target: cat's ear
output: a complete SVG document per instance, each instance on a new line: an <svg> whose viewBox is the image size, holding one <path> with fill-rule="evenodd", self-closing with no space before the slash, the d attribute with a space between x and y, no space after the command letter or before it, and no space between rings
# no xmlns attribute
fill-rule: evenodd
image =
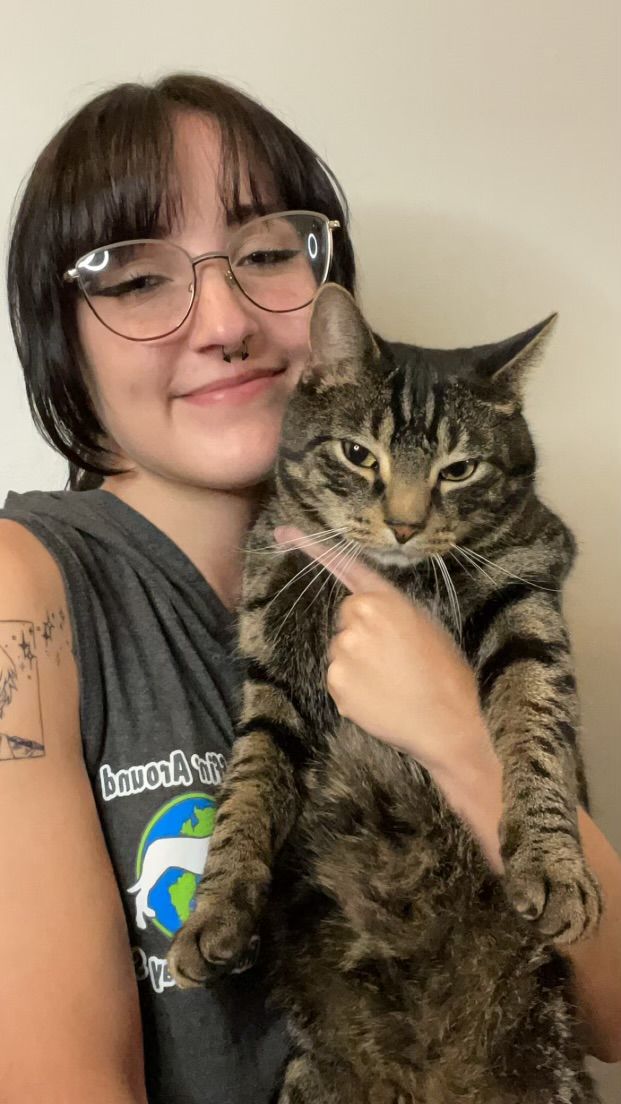
<svg viewBox="0 0 621 1104"><path fill-rule="evenodd" d="M304 377L329 385L353 382L358 378L361 363L379 359L380 354L372 333L353 297L346 289L334 283L328 283L320 289L314 304L310 325L310 359Z"/></svg>
<svg viewBox="0 0 621 1104"><path fill-rule="evenodd" d="M482 346L473 349L475 369L477 376L519 402L522 397L525 378L527 371L540 356L558 316L555 312L544 320L529 329L500 342Z"/></svg>

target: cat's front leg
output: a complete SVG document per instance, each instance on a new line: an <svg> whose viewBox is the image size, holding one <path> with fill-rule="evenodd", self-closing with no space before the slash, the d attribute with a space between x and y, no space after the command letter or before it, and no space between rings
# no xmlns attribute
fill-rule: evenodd
<svg viewBox="0 0 621 1104"><path fill-rule="evenodd" d="M194 910L171 944L168 956L169 969L181 988L204 985L224 974L239 972L250 967L256 958L260 917L270 884L273 859L288 834L297 814L298 796L290 752L291 742L302 739L293 719L284 720L285 705L275 710L272 694L270 713L255 707L270 694L269 689L246 686L243 732L236 741L232 758L221 789L214 831L210 841L206 873L198 888Z"/></svg>
<svg viewBox="0 0 621 1104"><path fill-rule="evenodd" d="M501 852L505 869L505 889L512 904L527 919L535 923L543 936L557 942L571 943L587 935L597 925L602 907L598 883L585 862L578 831L577 807L584 784L582 765L577 743L579 720L576 692L567 633L560 612L547 596L531 592L497 615L488 636L480 643L478 669L481 698L490 732L503 768L503 815L500 830ZM495 598L496 609L502 611L502 602Z"/></svg>

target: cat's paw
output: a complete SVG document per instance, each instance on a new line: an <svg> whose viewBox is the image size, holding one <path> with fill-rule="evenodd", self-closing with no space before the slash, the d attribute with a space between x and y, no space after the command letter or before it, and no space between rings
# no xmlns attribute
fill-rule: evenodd
<svg viewBox="0 0 621 1104"><path fill-rule="evenodd" d="M535 925L540 933L552 942L569 945L592 933L599 922L602 906L599 884L587 866L579 846L563 847L559 855L548 849L544 851L533 841L525 842L505 860L505 890L510 902L520 915Z"/></svg>
<svg viewBox="0 0 621 1104"><path fill-rule="evenodd" d="M167 956L168 969L179 988L202 987L216 981L224 975L239 974L251 968L256 962L259 950L259 936L255 933L255 916L241 911L229 902L217 903L206 897L199 901L195 910L174 938Z"/></svg>

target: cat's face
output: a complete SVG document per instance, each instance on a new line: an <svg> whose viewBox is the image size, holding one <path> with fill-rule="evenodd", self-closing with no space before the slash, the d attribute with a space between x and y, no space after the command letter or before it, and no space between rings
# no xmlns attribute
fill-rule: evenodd
<svg viewBox="0 0 621 1104"><path fill-rule="evenodd" d="M381 352L352 299L341 289L328 284L317 300L311 333L312 363L290 404L284 423L278 469L287 489L299 488L297 516L290 518L308 533L324 530L342 530L338 535L365 547L366 554L382 565L416 563L434 555L447 555L455 546L476 547L477 540L507 520L531 492L536 456L520 406L520 384L526 362L550 321L506 342L469 350L439 351L382 343Z"/></svg>

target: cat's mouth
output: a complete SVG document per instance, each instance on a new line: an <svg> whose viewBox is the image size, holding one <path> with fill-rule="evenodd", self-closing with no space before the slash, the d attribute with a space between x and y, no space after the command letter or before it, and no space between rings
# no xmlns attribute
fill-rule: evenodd
<svg viewBox="0 0 621 1104"><path fill-rule="evenodd" d="M408 549L398 546L378 546L363 545L367 557L374 559L381 566L416 566L432 556L430 551L414 547Z"/></svg>
<svg viewBox="0 0 621 1104"><path fill-rule="evenodd" d="M450 541L430 541L416 545L413 540L403 545L393 544L389 545L385 544L379 545L363 541L359 541L367 556L372 559L380 566L415 567L427 561L433 561L433 558L445 555L452 546Z"/></svg>

